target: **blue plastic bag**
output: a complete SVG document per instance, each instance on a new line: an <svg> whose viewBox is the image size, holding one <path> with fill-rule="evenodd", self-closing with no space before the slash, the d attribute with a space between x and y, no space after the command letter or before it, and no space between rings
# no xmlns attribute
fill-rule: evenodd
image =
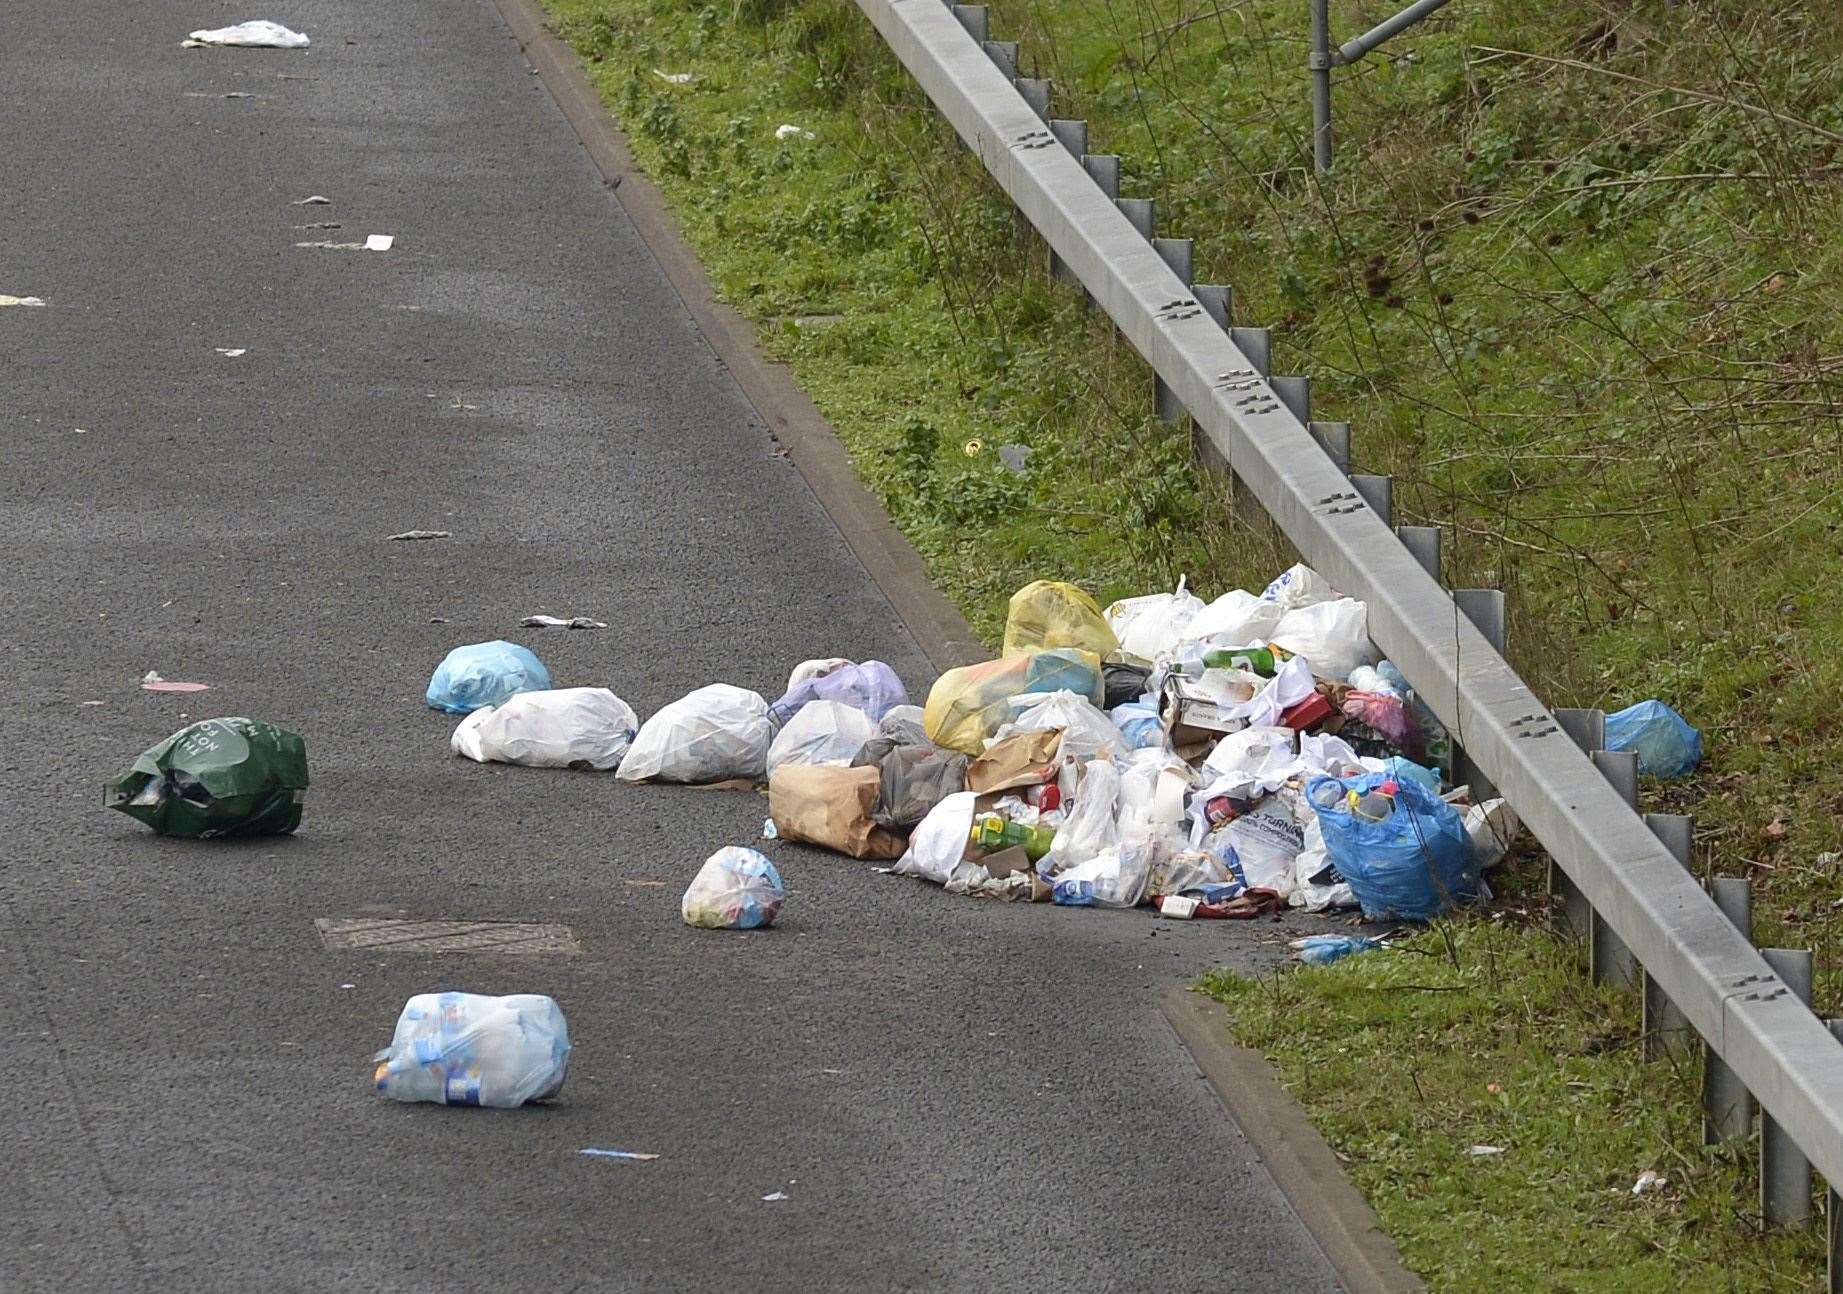
<svg viewBox="0 0 1843 1294"><path fill-rule="evenodd" d="M1156 702L1142 700L1120 704L1108 713L1126 741L1136 750L1162 744L1163 731L1157 708Z"/></svg>
<svg viewBox="0 0 1843 1294"><path fill-rule="evenodd" d="M1670 706L1658 700L1645 700L1605 718L1605 748L1612 751L1636 751L1641 772L1665 778L1681 777L1694 770L1701 760L1701 739L1699 731L1690 725Z"/></svg>
<svg viewBox="0 0 1843 1294"><path fill-rule="evenodd" d="M770 706L768 716L777 731L797 714L807 703L817 700L835 701L862 711L876 724L894 707L908 704L906 689L892 667L882 661L873 660L839 667L829 673L805 680L784 694Z"/></svg>
<svg viewBox="0 0 1843 1294"><path fill-rule="evenodd" d="M1307 799L1317 813L1329 858L1350 886L1366 918L1426 920L1483 894L1483 886L1460 814L1416 781L1398 781L1393 810L1385 820L1372 821L1351 812L1346 802L1346 791L1368 792L1391 778L1385 774L1369 774L1345 780L1329 777L1314 778L1306 788Z"/></svg>
<svg viewBox="0 0 1843 1294"><path fill-rule="evenodd" d="M1309 965L1326 965L1348 956L1374 949L1382 946L1379 940L1367 936L1334 934L1317 934L1290 941L1289 945L1298 960Z"/></svg>
<svg viewBox="0 0 1843 1294"><path fill-rule="evenodd" d="M526 648L505 640L465 645L452 650L435 669L424 697L428 706L462 716L485 706L497 706L518 693L551 689L553 683L546 667Z"/></svg>

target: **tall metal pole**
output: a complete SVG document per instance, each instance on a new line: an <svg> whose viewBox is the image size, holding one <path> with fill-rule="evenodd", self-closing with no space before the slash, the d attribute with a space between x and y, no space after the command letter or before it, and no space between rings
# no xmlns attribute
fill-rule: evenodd
<svg viewBox="0 0 1843 1294"><path fill-rule="evenodd" d="M1311 45L1308 62L1312 75L1312 88L1315 170L1321 178L1328 177L1332 170L1333 148L1331 109L1331 60L1328 0L1311 0Z"/></svg>

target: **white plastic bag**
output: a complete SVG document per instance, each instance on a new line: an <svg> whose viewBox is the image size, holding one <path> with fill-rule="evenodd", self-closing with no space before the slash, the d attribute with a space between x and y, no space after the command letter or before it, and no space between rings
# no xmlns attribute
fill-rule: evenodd
<svg viewBox="0 0 1843 1294"><path fill-rule="evenodd" d="M1472 847L1476 865L1481 872L1499 863L1507 852L1521 824L1518 816L1503 798L1495 798L1469 807L1464 812L1463 823Z"/></svg>
<svg viewBox="0 0 1843 1294"><path fill-rule="evenodd" d="M746 930L771 926L785 900L785 888L774 864L757 850L732 846L719 849L706 860L681 898L681 917L685 924L702 928Z"/></svg>
<svg viewBox="0 0 1843 1294"><path fill-rule="evenodd" d="M617 768L628 750L639 724L633 709L608 689L583 687L519 693L498 706L477 709L463 719L451 737L453 753L481 762L502 762L537 767L586 766L602 770Z"/></svg>
<svg viewBox="0 0 1843 1294"><path fill-rule="evenodd" d="M1111 604L1103 615L1116 635L1124 652L1148 661L1173 651L1185 640L1188 626L1192 618L1204 608L1202 602L1187 591L1185 580L1181 579L1175 592L1124 599Z"/></svg>
<svg viewBox="0 0 1843 1294"><path fill-rule="evenodd" d="M558 1004L548 996L524 994L496 997L445 991L411 996L400 1014L390 1046L373 1055L375 1089L398 1101L509 1108L555 1095L563 1085L571 1046L567 1024Z"/></svg>
<svg viewBox="0 0 1843 1294"><path fill-rule="evenodd" d="M1323 838L1322 827L1315 812L1308 812L1302 825L1302 846L1294 861L1294 887L1288 899L1289 905L1313 912L1353 908L1359 906L1354 893L1332 864Z"/></svg>
<svg viewBox="0 0 1843 1294"><path fill-rule="evenodd" d="M1252 799L1275 790L1305 769L1296 751L1297 735L1291 728L1262 725L1242 729L1223 738L1211 752L1202 768L1215 779L1202 794L1206 797L1230 795L1238 799Z"/></svg>
<svg viewBox="0 0 1843 1294"><path fill-rule="evenodd" d="M1233 819L1210 837L1214 844L1233 846L1246 886L1272 889L1285 898L1293 891L1295 861L1303 848L1303 829L1280 794L1265 798L1252 810Z"/></svg>
<svg viewBox="0 0 1843 1294"><path fill-rule="evenodd" d="M1321 602L1288 612L1281 620L1271 639L1272 644L1306 659L1317 676L1341 681L1360 666L1374 663L1377 657L1368 639L1366 605L1353 599L1344 598L1333 601Z"/></svg>
<svg viewBox="0 0 1843 1294"><path fill-rule="evenodd" d="M310 41L308 37L270 20L251 20L225 28L193 31L183 44L189 46L265 47L289 49L308 47Z"/></svg>
<svg viewBox="0 0 1843 1294"><path fill-rule="evenodd" d="M915 877L946 885L961 864L968 846L975 813L976 794L963 791L948 795L937 803L912 833L907 850L891 869L894 874Z"/></svg>
<svg viewBox="0 0 1843 1294"><path fill-rule="evenodd" d="M1061 730L1063 734L1058 750L1059 757L1072 758L1084 763L1092 759L1125 754L1129 745L1113 721L1086 698L1067 690L1043 694L1026 694L1013 698L1014 717L1000 727L992 738L993 742L1024 732Z"/></svg>
<svg viewBox="0 0 1843 1294"><path fill-rule="evenodd" d="M687 783L715 782L731 778L763 778L771 736L767 701L752 691L723 684L712 684L694 691L661 709L641 726L619 768L618 777L628 781L656 780Z"/></svg>
<svg viewBox="0 0 1843 1294"><path fill-rule="evenodd" d="M1261 599L1244 590L1237 589L1223 595L1202 608L1188 623L1184 635L1185 642L1211 641L1223 646L1245 646L1268 641L1286 610L1278 602Z"/></svg>
<svg viewBox="0 0 1843 1294"><path fill-rule="evenodd" d="M1323 577L1301 562L1294 565L1271 581L1261 596L1262 600L1279 605L1283 610L1288 611L1336 599L1340 596Z"/></svg>
<svg viewBox="0 0 1843 1294"><path fill-rule="evenodd" d="M836 701L812 701L803 706L772 741L765 761L769 775L784 764L828 764L849 765L867 742L877 735L878 725L861 710Z"/></svg>

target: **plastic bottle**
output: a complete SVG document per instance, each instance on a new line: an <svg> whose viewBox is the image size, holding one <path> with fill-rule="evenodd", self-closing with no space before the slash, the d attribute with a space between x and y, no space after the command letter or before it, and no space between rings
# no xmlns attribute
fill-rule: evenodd
<svg viewBox="0 0 1843 1294"><path fill-rule="evenodd" d="M970 831L970 843L989 852L1021 845L1032 862L1038 861L1047 854L1055 835L1053 828L1012 823L997 813L989 813L976 818Z"/></svg>
<svg viewBox="0 0 1843 1294"><path fill-rule="evenodd" d="M1352 814L1369 821L1379 822L1387 820L1393 812L1395 797L1399 790L1398 784L1393 779L1381 783L1367 792L1361 793L1352 788L1347 794L1347 806Z"/></svg>

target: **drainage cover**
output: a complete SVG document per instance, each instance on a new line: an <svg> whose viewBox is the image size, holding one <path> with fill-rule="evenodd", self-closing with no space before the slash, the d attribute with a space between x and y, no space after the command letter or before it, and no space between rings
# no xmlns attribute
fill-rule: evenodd
<svg viewBox="0 0 1843 1294"><path fill-rule="evenodd" d="M315 923L324 946L330 950L359 950L375 952L461 952L521 954L540 953L577 953L581 951L569 928L562 924L475 920L388 918L317 918Z"/></svg>

